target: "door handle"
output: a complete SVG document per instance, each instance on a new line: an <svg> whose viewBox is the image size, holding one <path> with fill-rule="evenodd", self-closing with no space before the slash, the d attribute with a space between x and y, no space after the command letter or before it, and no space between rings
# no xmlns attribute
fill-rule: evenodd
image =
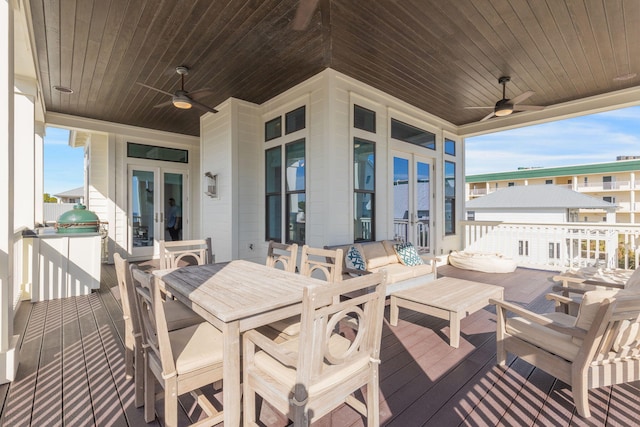
<svg viewBox="0 0 640 427"><path fill-rule="evenodd" d="M156 223L158 222L158 214L156 211L154 218Z"/></svg>

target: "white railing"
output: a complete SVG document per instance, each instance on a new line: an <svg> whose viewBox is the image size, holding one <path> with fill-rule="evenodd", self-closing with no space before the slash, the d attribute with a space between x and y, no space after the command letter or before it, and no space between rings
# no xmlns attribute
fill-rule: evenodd
<svg viewBox="0 0 640 427"><path fill-rule="evenodd" d="M419 221L415 223L417 235L415 238L408 235L409 231L409 221L406 219L400 219L396 218L394 221L394 239L401 241L409 241L419 248L420 250L429 251L430 248L429 243L429 226L428 222Z"/></svg>
<svg viewBox="0 0 640 427"><path fill-rule="evenodd" d="M613 182L602 182L582 183L578 183L577 187L578 191L583 190L595 191L596 190L627 190L631 189L631 182L627 181L615 181Z"/></svg>
<svg viewBox="0 0 640 427"><path fill-rule="evenodd" d="M514 259L519 266L546 269L555 269L562 270L590 266L598 266L610 268L634 268L638 263L640 240L640 225L630 224L572 223L556 224L512 223L481 221L462 221L461 225L464 231L465 250L481 252L495 252Z"/></svg>

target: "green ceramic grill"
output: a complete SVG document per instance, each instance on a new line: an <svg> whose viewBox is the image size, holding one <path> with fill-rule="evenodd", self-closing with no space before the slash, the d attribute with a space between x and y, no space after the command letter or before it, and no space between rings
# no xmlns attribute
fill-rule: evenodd
<svg viewBox="0 0 640 427"><path fill-rule="evenodd" d="M94 212L87 210L83 204L75 204L73 209L60 215L56 223L56 227L57 233L78 233L97 232L99 227L99 218Z"/></svg>

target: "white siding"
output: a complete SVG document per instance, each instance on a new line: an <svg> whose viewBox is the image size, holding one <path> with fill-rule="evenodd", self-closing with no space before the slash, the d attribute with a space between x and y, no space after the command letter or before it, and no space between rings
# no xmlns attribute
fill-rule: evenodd
<svg viewBox="0 0 640 427"><path fill-rule="evenodd" d="M233 259L234 251L234 237L233 226L234 222L233 207L234 200L233 193L233 147L232 142L231 103L227 102L222 106L217 106L218 112L214 115L206 115L201 120L201 169L202 173L210 172L218 175L218 199L213 199L200 192L202 201L201 228L202 236L211 237L216 261L227 261Z"/></svg>
<svg viewBox="0 0 640 427"><path fill-rule="evenodd" d="M442 225L444 216L442 179L443 163L443 135L446 130L448 138L457 139L452 125L333 70L328 69L260 106L230 98L218 107L219 113L204 115L201 120L201 175L207 172L218 175L219 199L211 199L201 188L202 212L201 224L203 236L212 236L217 262L240 258L263 262L266 249L265 235L264 158L265 145L263 132L265 121L304 105L306 106L306 129L295 133L295 138L305 138L307 154L306 165L306 243L315 246L353 242L353 190L352 177L353 137L358 136L376 143L376 240L393 237L391 194L391 145L388 126L390 115L436 133L437 151L424 154L433 158L436 175L432 178L436 189L436 199L433 204L437 253L444 247L459 248L460 236L445 237ZM361 132L352 128L352 112L354 103L376 111L376 133ZM464 193L462 145L458 145L458 156L448 159L457 161L458 183L458 220L462 220ZM394 150L404 144L394 140Z"/></svg>

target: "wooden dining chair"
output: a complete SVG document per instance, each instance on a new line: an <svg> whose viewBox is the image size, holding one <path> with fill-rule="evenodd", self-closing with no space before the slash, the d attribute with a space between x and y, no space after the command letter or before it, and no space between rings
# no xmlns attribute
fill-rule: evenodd
<svg viewBox="0 0 640 427"><path fill-rule="evenodd" d="M579 416L590 417L588 398L588 389L640 381L640 294L636 291L587 291L581 300L577 317L558 312L538 314L503 300L490 300L497 308L497 362L501 367L506 365L507 353L513 354L571 386L575 405ZM510 312L515 316L506 316Z"/></svg>
<svg viewBox="0 0 640 427"><path fill-rule="evenodd" d="M312 277L329 282L338 282L342 280L342 249L332 249L314 248L304 244L302 249L300 265L300 274L308 277ZM277 340L287 339L294 336L298 335L300 328L300 316L296 316L270 323L268 326L278 333L272 337Z"/></svg>
<svg viewBox="0 0 640 427"><path fill-rule="evenodd" d="M296 272L296 265L298 249L298 244L285 244L272 241L269 241L269 243L266 261L266 266L276 268L280 268L286 271L292 272Z"/></svg>
<svg viewBox="0 0 640 427"><path fill-rule="evenodd" d="M375 273L344 281L338 286L312 285L304 288L300 335L290 340L276 343L256 330L250 330L243 335L243 415L250 425L257 425L255 401L257 394L290 419L295 426L307 426L345 402L366 417L368 426L379 426L379 355L385 303L385 273ZM358 399L353 395L366 385L365 402ZM340 296L346 293L360 293L358 297L342 300Z"/></svg>
<svg viewBox="0 0 640 427"><path fill-rule="evenodd" d="M160 269L176 268L181 266L180 262L190 264L194 263L198 265L209 264L214 262L214 256L212 253L212 245L211 238L204 238L206 239L194 240L170 241L160 240Z"/></svg>
<svg viewBox="0 0 640 427"><path fill-rule="evenodd" d="M207 322L202 322L179 330L169 331L162 296L153 276L131 264L130 268L137 298L137 307L142 328L142 340L146 350L146 358L144 379L145 389L144 395L145 419L148 423L155 419L155 390L156 380L164 389L164 416L165 426L177 426L178 396L190 392L196 402L206 414L207 418L196 423L200 426L212 426L223 421L223 416L203 394L200 390L201 387L221 381L223 373L223 333Z"/></svg>
<svg viewBox="0 0 640 427"><path fill-rule="evenodd" d="M125 374L128 379L134 379L135 389L135 404L138 408L143 405L144 387L144 349L142 343L142 330L136 306L137 302L128 261L122 257L119 253L115 253L113 257L123 314L124 326L125 366ZM169 299L164 302L168 330L171 331L201 323L203 319L179 301Z"/></svg>

